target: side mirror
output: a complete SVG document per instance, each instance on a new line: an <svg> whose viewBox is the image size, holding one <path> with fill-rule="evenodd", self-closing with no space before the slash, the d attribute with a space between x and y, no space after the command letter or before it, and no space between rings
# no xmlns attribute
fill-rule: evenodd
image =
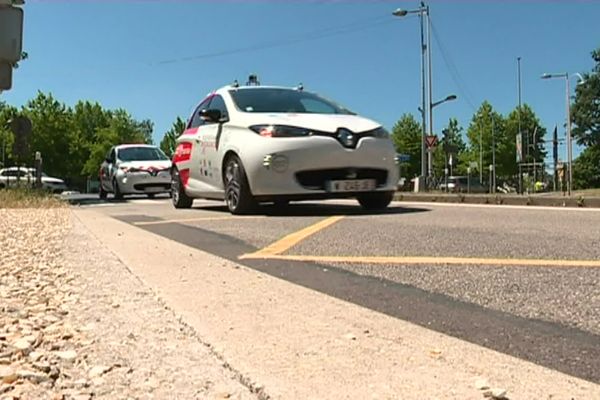
<svg viewBox="0 0 600 400"><path fill-rule="evenodd" d="M199 113L200 116L205 120L209 122L217 123L218 122L223 122L222 119L223 115L222 115L220 110L216 109L202 109Z"/></svg>

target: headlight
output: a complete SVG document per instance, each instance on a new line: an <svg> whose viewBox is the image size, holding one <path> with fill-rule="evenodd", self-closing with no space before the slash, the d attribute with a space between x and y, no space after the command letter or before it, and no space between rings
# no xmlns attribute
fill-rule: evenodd
<svg viewBox="0 0 600 400"><path fill-rule="evenodd" d="M381 127L369 132L370 136L372 136L378 138L385 139L389 138L390 134L389 133L385 128Z"/></svg>
<svg viewBox="0 0 600 400"><path fill-rule="evenodd" d="M301 137L310 136L314 134L310 129L289 126L279 125L253 125L248 128L262 136L267 137Z"/></svg>

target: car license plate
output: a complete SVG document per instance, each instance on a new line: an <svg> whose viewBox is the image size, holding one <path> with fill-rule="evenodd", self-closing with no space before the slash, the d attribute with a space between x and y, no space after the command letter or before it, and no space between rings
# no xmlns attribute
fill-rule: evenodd
<svg viewBox="0 0 600 400"><path fill-rule="evenodd" d="M328 181L326 187L329 192L349 192L368 191L375 190L376 186L376 181L373 179L363 179L361 180L342 180Z"/></svg>

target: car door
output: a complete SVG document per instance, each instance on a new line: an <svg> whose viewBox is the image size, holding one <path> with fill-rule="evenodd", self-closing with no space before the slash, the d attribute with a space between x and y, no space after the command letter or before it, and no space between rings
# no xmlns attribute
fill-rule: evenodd
<svg viewBox="0 0 600 400"><path fill-rule="evenodd" d="M221 168L221 155L220 146L228 117L228 113L227 108L223 99L220 95L214 95L208 105L208 109L213 110L219 110L221 118L217 121L206 120L203 128L203 133L200 137L201 140L200 147L202 167L202 172L205 182L213 187L217 191L222 191L223 187L222 183Z"/></svg>
<svg viewBox="0 0 600 400"><path fill-rule="evenodd" d="M197 195L207 191L207 186L204 181L203 170L201 169L202 159L201 145L202 141L201 137L205 132L204 128L205 120L200 116L200 111L207 108L210 101L210 97L208 97L197 106L189 120L185 130L178 139L178 145L173 160L174 165L176 166L182 176L186 176L185 183L186 188ZM178 155L179 151L183 154Z"/></svg>
<svg viewBox="0 0 600 400"><path fill-rule="evenodd" d="M111 147L111 149L107 153L104 161L101 166L100 174L100 178L101 184L105 190L114 191L113 185L113 181L114 171L116 159L116 151L115 147Z"/></svg>

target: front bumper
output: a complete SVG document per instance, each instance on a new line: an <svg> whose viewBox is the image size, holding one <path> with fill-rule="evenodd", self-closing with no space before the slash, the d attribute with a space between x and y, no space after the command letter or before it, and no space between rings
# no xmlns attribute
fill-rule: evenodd
<svg viewBox="0 0 600 400"><path fill-rule="evenodd" d="M262 153L255 152L250 160L243 160L253 195L259 198L269 198L273 196L279 196L302 199L354 197L357 193L341 192L331 192L327 190L327 182L333 180L372 179L376 181L376 191L395 191L398 178L398 167L395 160L396 153L392 143L387 140L372 138L362 138L355 149L344 148L336 139L324 137L312 137L314 138L273 139Z"/></svg>
<svg viewBox="0 0 600 400"><path fill-rule="evenodd" d="M147 194L162 193L170 191L171 183L171 176L169 170L163 170L154 175L147 172L120 173L117 177L117 179L121 193L126 194Z"/></svg>

